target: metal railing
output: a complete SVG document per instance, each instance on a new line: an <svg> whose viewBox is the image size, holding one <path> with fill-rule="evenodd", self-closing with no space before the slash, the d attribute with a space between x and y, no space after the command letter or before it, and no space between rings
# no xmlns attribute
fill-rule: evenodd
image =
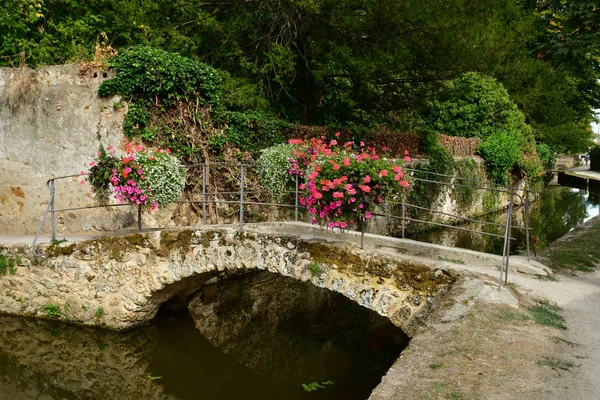
<svg viewBox="0 0 600 400"><path fill-rule="evenodd" d="M411 175L413 181L441 185L449 187L489 191L509 195L509 200L506 208L507 218L506 224L496 223L449 213L409 203L403 197L401 203L401 216L374 212L372 215L401 221L401 237L405 238L407 224L413 222L459 230L492 237L502 238L504 242L502 260L500 271L499 288L507 282L511 243L513 229L525 230L527 259L530 260L530 247L529 190L518 190L524 193L524 197L517 193L514 188L457 176L443 174L420 170L405 168L404 170ZM299 211L307 208L300 205L299 177L295 175L294 190L284 192L293 196L293 204L260 200L260 195L268 192L261 190L246 190L248 169L256 166L255 164L233 163L204 163L186 166L187 169L202 167L200 200L181 200L176 202L180 204L193 203L202 203L202 224L207 225L207 204L226 204L239 206L239 231L244 230L244 206L270 206L294 209L294 220L299 221ZM33 241L33 256L40 257L45 255L36 252L37 241L49 214L51 221L51 240L56 241L56 214L64 212L110 207L131 206L127 204L111 204L104 206L95 205L74 207L56 208L56 181L83 177L80 175L68 175L49 179L46 184L51 196ZM239 169L239 178L238 190L221 191L217 190L209 192L209 178L211 168L222 168L222 167ZM411 209L455 219L455 224L412 217L406 212ZM518 198L525 209L525 226L513 225L512 220L515 198ZM474 223L503 229L503 235L460 226L464 223ZM137 230L142 231L142 206L137 208ZM361 225L360 247L364 247L364 224ZM238 199L228 200L225 196L236 196ZM417 173L432 179L413 176ZM190 193L195 192L193 184Z"/></svg>

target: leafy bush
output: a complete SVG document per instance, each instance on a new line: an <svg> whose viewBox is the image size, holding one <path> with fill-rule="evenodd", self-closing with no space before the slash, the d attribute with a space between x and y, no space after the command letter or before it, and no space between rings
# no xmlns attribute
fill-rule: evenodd
<svg viewBox="0 0 600 400"><path fill-rule="evenodd" d="M279 144L263 150L257 161L257 169L262 187L266 189L272 196L275 201L280 202L285 198L287 190L291 188L291 185L294 181L293 176L289 174L290 164L290 160L293 156L294 145L289 144Z"/></svg>
<svg viewBox="0 0 600 400"><path fill-rule="evenodd" d="M215 122L224 125L225 127L222 133L212 137L209 141L212 150L222 150L224 146L228 143L243 151L248 151L254 155L259 154L260 150L276 144L284 142L290 125L286 121L279 119L275 116L268 113L253 111L238 112L234 111L226 111L218 114Z"/></svg>
<svg viewBox="0 0 600 400"><path fill-rule="evenodd" d="M456 136L486 138L500 131L513 131L521 133L525 128L525 118L511 98L503 85L493 78L480 75L474 72L469 72L452 81L448 82L434 101L430 102L428 106L429 110L426 120L427 126L447 135Z"/></svg>
<svg viewBox="0 0 600 400"><path fill-rule="evenodd" d="M521 157L523 144L521 138L513 133L509 132L499 132L485 139L481 144L479 148L479 152L484 159L485 164L489 171L490 179L497 184L506 185L509 183L509 176L508 171L513 168L514 164L518 162Z"/></svg>
<svg viewBox="0 0 600 400"><path fill-rule="evenodd" d="M556 160L555 154L549 146L544 143L536 143L536 148L537 154L542 163L544 170L550 170L554 169Z"/></svg>

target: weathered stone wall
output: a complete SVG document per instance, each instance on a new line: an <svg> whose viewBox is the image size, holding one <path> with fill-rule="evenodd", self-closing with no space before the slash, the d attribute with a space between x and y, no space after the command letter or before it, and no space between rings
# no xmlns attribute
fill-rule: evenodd
<svg viewBox="0 0 600 400"><path fill-rule="evenodd" d="M0 250L5 256L17 261L19 266L0 277L0 312L22 315L48 316L48 305L59 306L61 317L68 321L123 329L151 320L162 304L177 294L193 292L214 275L222 271L265 270L304 281L338 292L388 318L403 329L414 320L423 315L438 295L446 289L453 279L443 271L410 258L393 258L347 246L308 241L294 237L252 233L240 234L230 228L195 230L186 229L139 234L122 237L106 237L87 241L42 247L48 257L32 263L29 247L5 247Z"/></svg>
<svg viewBox="0 0 600 400"><path fill-rule="evenodd" d="M119 98L99 98L96 94L97 87L109 74L91 70L87 76L79 75L77 65L43 67L37 70L0 68L0 234L34 234L49 200L49 192L45 184L49 178L74 174L87 169L88 163L98 149L99 144L119 146L123 138L121 124L126 108L116 110L113 106ZM132 223L131 215L127 215L128 210L101 210L92 211L74 211L59 215L57 228L58 232L77 232L93 230L113 229ZM76 207L93 204L89 185L81 185L76 177L57 181L56 208Z"/></svg>
<svg viewBox="0 0 600 400"><path fill-rule="evenodd" d="M558 170L568 169L573 168L579 165L580 165L580 161L579 156L575 155L559 155L556 157L555 168Z"/></svg>

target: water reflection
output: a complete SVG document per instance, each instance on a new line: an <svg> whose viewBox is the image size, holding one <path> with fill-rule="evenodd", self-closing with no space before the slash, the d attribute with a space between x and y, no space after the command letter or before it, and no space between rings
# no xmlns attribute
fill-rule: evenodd
<svg viewBox="0 0 600 400"><path fill-rule="evenodd" d="M600 214L600 195L580 189L557 186L548 186L543 189L531 207L530 214L530 225L532 229L532 244L537 249L542 249L571 230L592 218ZM425 227L413 226L414 230L407 235L413 239L455 247L463 248L495 254L502 254L504 241L500 238L446 228L436 228L423 231L414 231ZM516 240L511 243L511 254L517 254L526 252L526 239L524 230L514 229L512 235ZM475 223L468 223L459 226L474 230L482 230L489 233L500 235L504 234L504 226L487 226ZM487 215L479 218L485 221L506 225L506 211ZM525 226L524 207L515 208L512 224L516 226Z"/></svg>
<svg viewBox="0 0 600 400"><path fill-rule="evenodd" d="M302 283L264 273L219 280L215 287L206 286L194 301L192 309L197 328L187 310L160 314L151 324L126 332L116 332L64 324L57 321L40 320L0 315L0 399L68 399L117 399L121 400L158 399L164 400L191 399L364 399L406 345L408 338L387 320L339 295ZM309 393L302 392L301 384L327 380L335 382L330 388Z"/></svg>

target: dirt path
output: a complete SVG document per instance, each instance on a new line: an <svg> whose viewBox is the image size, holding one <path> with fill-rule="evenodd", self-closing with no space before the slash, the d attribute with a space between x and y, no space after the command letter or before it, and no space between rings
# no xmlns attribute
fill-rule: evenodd
<svg viewBox="0 0 600 400"><path fill-rule="evenodd" d="M561 315L565 318L568 329L565 333L566 339L573 344L571 354L564 354L563 358L577 365L568 373L561 374L552 384L554 389L547 399L576 400L600 399L600 270L580 276L557 275L557 280L547 282L520 276L513 277L513 281L520 287L527 290L531 295L545 298L556 303L563 308Z"/></svg>

